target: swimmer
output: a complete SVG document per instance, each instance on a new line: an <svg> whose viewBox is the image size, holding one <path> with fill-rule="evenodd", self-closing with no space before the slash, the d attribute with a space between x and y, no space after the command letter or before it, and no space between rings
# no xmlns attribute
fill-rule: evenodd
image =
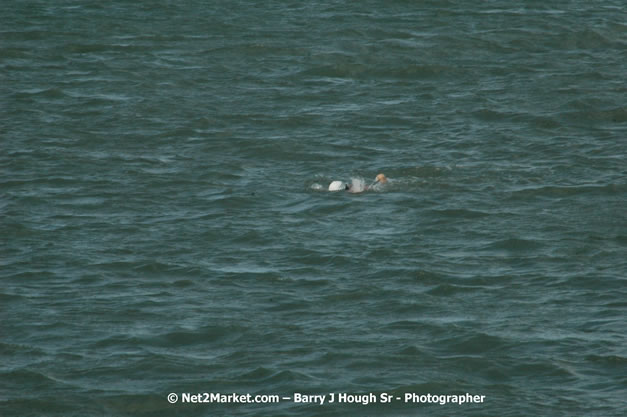
<svg viewBox="0 0 627 417"><path fill-rule="evenodd" d="M376 177L374 181L370 186L366 186L362 180L357 179L353 179L351 184L348 184L341 181L333 181L329 186L328 191L347 191L353 193L359 193L373 188L378 184L384 184L388 181L383 173L379 173Z"/></svg>

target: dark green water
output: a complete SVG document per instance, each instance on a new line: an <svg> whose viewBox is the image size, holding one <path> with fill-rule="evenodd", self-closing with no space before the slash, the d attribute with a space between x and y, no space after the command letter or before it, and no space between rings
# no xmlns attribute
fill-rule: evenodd
<svg viewBox="0 0 627 417"><path fill-rule="evenodd" d="M627 405L627 9L622 1L310 1L7 1L0 6L0 415L5 416L624 416ZM313 404L295 403L293 393L322 394L484 394L482 404ZM292 398L276 404L182 404L182 393L273 394ZM372 179L381 171L391 179L385 186L359 194L324 192L331 180ZM180 396L176 405L167 402L169 392Z"/></svg>

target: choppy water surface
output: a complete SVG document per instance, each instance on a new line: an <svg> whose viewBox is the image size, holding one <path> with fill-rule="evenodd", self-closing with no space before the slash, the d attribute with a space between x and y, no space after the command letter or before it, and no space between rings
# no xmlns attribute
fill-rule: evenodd
<svg viewBox="0 0 627 417"><path fill-rule="evenodd" d="M623 2L557 1L550 2L374 1L253 2L249 1L10 1L3 4L0 20L0 161L1 167L0 414L8 416L112 416L215 415L334 416L357 415L623 416L626 408L627 144L627 13ZM477 394L486 396L483 404L294 404L168 404L166 394L187 392L273 394ZM326 192L331 180L371 182L382 171L391 181L362 193Z"/></svg>

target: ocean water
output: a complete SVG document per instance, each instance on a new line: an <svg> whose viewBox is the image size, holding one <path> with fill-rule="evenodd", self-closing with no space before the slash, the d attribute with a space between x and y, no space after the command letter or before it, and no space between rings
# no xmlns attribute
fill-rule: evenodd
<svg viewBox="0 0 627 417"><path fill-rule="evenodd" d="M34 1L4 0L0 12L0 416L625 416L627 403L627 9L622 1L314 1ZM279 403L194 403L186 394L279 395ZM405 402L405 395L463 395L484 395L484 401L470 404ZM369 185L381 171L390 181L360 193L325 191L332 180ZM326 395L324 404L297 402L297 394ZM348 403L371 395L377 399L368 404Z"/></svg>

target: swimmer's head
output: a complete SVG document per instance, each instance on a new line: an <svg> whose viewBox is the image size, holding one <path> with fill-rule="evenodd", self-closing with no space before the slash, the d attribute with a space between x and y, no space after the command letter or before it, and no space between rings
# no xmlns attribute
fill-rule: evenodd
<svg viewBox="0 0 627 417"><path fill-rule="evenodd" d="M383 173L380 173L376 176L375 181L376 183L380 183L383 184L387 182L387 179Z"/></svg>

